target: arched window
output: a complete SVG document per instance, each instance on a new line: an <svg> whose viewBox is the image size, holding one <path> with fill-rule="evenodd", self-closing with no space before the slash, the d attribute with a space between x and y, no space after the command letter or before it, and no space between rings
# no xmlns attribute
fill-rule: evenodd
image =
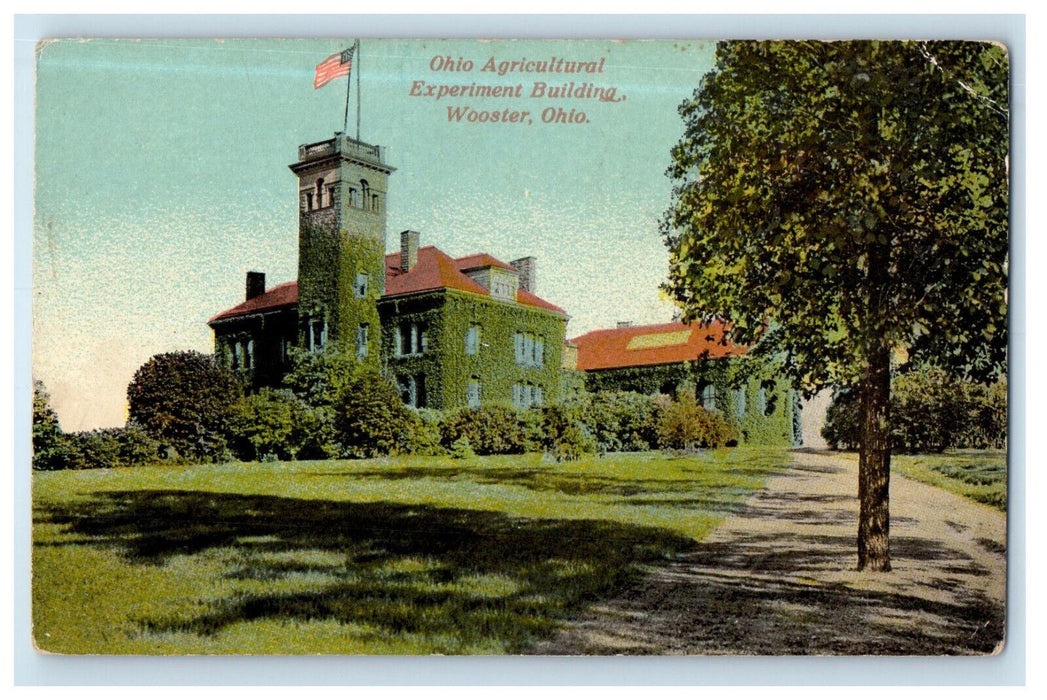
<svg viewBox="0 0 1047 700"><path fill-rule="evenodd" d="M317 208L323 208L323 198L324 180L321 178L316 181L316 192Z"/></svg>
<svg viewBox="0 0 1047 700"><path fill-rule="evenodd" d="M369 184L365 179L361 179L360 183L361 189L361 208L365 208L369 205L370 199L370 189Z"/></svg>

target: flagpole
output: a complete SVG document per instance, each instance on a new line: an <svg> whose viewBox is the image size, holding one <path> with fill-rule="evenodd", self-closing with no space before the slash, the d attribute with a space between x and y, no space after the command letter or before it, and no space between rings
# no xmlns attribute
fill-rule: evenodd
<svg viewBox="0 0 1047 700"><path fill-rule="evenodd" d="M355 51L357 63L357 103L356 136L356 140L360 142L360 127L361 99L362 93L360 87L359 59L361 54L360 43L359 39L356 39L355 46Z"/></svg>
<svg viewBox="0 0 1047 700"><path fill-rule="evenodd" d="M351 82L351 74L347 78L347 86L344 117L343 132L346 135L348 131L348 117L349 101ZM350 70L351 72L351 65Z"/></svg>

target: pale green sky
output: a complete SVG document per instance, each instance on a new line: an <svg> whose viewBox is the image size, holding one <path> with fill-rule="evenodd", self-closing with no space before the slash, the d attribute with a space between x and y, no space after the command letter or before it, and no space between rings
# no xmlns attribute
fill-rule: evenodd
<svg viewBox="0 0 1047 700"><path fill-rule="evenodd" d="M241 301L246 270L263 270L270 285L295 278L297 262L296 180L286 166L295 160L299 144L328 138L342 126L345 79L314 91L314 65L349 41L301 40L227 41L194 40L68 41L38 49L34 250L33 375L47 383L65 430L124 424L126 387L137 367L155 353L180 349L212 350L208 317ZM456 256L484 250L506 261L529 254L538 257L538 294L569 310L569 337L625 319L639 323L667 321L672 308L657 295L668 261L656 225L669 200L669 149L683 132L676 108L712 65L712 43L575 41L365 41L357 66L362 72L362 140L388 147L388 161L399 169L390 180L388 245L395 250L401 229L420 230L423 241ZM522 85L526 94L537 79L558 86L571 80L616 88L625 101L510 99L426 99L409 96L412 81ZM483 74L479 69L492 55L497 60L542 59L605 60L603 75ZM532 110L533 125L448 123L447 106ZM588 112L586 125L541 124L541 109L558 104ZM473 72L432 72L430 59L446 55L474 60ZM355 131L355 94L349 128Z"/></svg>

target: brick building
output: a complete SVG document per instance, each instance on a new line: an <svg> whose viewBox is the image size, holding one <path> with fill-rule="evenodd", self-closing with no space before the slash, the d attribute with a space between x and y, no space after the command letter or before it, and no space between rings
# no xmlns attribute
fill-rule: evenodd
<svg viewBox="0 0 1047 700"><path fill-rule="evenodd" d="M803 441L800 429L800 405L797 395L773 365L757 362L746 362L749 348L733 344L725 338L723 324L704 325L675 323L640 326L621 324L616 328L595 330L568 341L565 351L565 369L582 371L586 388L590 391L633 391L645 394L676 394L685 389L693 390L696 398L706 409L719 412L740 429L743 442L751 444L798 444Z"/></svg>
<svg viewBox="0 0 1047 700"><path fill-rule="evenodd" d="M567 319L565 311L535 295L536 260L529 256L506 264L485 253L455 258L432 246L420 247L420 235L412 230L401 233L399 253L386 254L386 218L389 176L396 170L385 162L383 149L338 133L330 140L299 146L298 161L289 166L299 181L299 279L267 289L263 273L247 272L245 301L208 320L215 335L215 355L253 387L278 385L289 368L294 349L317 353L335 350L356 356L357 361L393 376L406 403L413 406L438 408L499 403L524 407L557 401L560 388L561 358Z"/></svg>

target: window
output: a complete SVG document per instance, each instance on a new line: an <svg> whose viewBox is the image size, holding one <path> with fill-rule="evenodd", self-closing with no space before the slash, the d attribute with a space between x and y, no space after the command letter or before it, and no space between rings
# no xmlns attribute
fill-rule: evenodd
<svg viewBox="0 0 1047 700"><path fill-rule="evenodd" d="M370 190L369 183L362 178L360 182L361 192L361 197L360 208L365 210L368 206L370 201Z"/></svg>
<svg viewBox="0 0 1047 700"><path fill-rule="evenodd" d="M478 378L474 377L469 380L466 389L466 403L469 408L478 408L481 404L481 387Z"/></svg>
<svg viewBox="0 0 1047 700"><path fill-rule="evenodd" d="M363 358L367 356L368 352L368 324L362 324L357 328L356 343L356 353L358 358Z"/></svg>
<svg viewBox="0 0 1047 700"><path fill-rule="evenodd" d="M526 409L543 405L543 393L541 387L528 384L513 384L513 407L519 409Z"/></svg>
<svg viewBox="0 0 1047 700"><path fill-rule="evenodd" d="M354 290L356 298L363 298L367 296L368 282L368 277L367 273L357 273L355 279Z"/></svg>
<svg viewBox="0 0 1047 700"><path fill-rule="evenodd" d="M324 208L323 200L324 180L321 178L316 181L315 191L316 189L316 194L317 208Z"/></svg>
<svg viewBox="0 0 1047 700"><path fill-rule="evenodd" d="M544 366L544 340L530 333L525 333L519 332L514 335L514 349L515 359L518 366L537 368Z"/></svg>
<svg viewBox="0 0 1047 700"><path fill-rule="evenodd" d="M236 370L241 368L241 350L239 341L232 342L231 351L232 357L231 359L232 369Z"/></svg>
<svg viewBox="0 0 1047 700"><path fill-rule="evenodd" d="M716 393L715 386L710 382L704 382L700 387L700 397L702 406L707 410L712 411L716 410L716 401L715 403Z"/></svg>
<svg viewBox="0 0 1047 700"><path fill-rule="evenodd" d="M467 355L474 355L478 354L479 348L480 327L476 325L472 325L467 329L465 339L465 351Z"/></svg>
<svg viewBox="0 0 1047 700"><path fill-rule="evenodd" d="M425 386L425 378L423 374L411 376L401 376L397 377L397 382L398 388L402 401L408 406L415 408L420 408L425 407L426 403Z"/></svg>
<svg viewBox="0 0 1047 700"><path fill-rule="evenodd" d="M735 413L736 417L740 418L744 417L746 410L746 391L744 387L735 389Z"/></svg>
<svg viewBox="0 0 1047 700"><path fill-rule="evenodd" d="M310 321L307 327L308 345L310 351L314 353L321 352L326 344L327 336L327 327L326 320L320 319L315 319Z"/></svg>
<svg viewBox="0 0 1047 700"><path fill-rule="evenodd" d="M396 356L404 356L422 354L428 350L428 337L427 328L423 325L415 323L401 323L394 339Z"/></svg>
<svg viewBox="0 0 1047 700"><path fill-rule="evenodd" d="M329 206L333 206L336 198L336 185L330 185L327 187L328 195L328 202Z"/></svg>
<svg viewBox="0 0 1047 700"><path fill-rule="evenodd" d="M249 339L245 345L245 368L249 370L254 370L254 344L253 339Z"/></svg>
<svg viewBox="0 0 1047 700"><path fill-rule="evenodd" d="M305 194L306 202L306 211L312 211L314 207L313 206L313 198L314 196L312 192L308 192Z"/></svg>

